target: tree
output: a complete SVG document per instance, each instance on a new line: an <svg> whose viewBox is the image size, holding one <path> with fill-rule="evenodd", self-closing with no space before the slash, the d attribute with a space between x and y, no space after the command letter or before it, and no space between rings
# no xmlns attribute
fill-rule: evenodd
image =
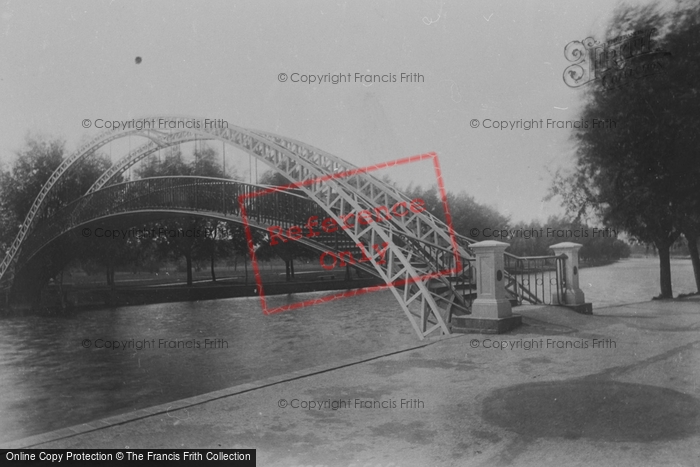
<svg viewBox="0 0 700 467"><path fill-rule="evenodd" d="M164 176L173 176L192 175L192 169L190 165L184 162L180 148L173 146L166 153L162 160L159 156L153 155L149 157L135 170L135 174L140 178L146 178Z"/></svg>
<svg viewBox="0 0 700 467"><path fill-rule="evenodd" d="M212 220L207 220L205 223L206 234L198 244L196 251L196 255L198 259L204 259L209 261L210 270L213 282L216 282L215 265L216 259L222 259L241 253L240 238L245 239L245 234L242 226L233 224L227 222ZM243 254L248 255L247 243Z"/></svg>
<svg viewBox="0 0 700 467"><path fill-rule="evenodd" d="M455 231L461 234L469 237L473 237L472 230L477 228L480 233L474 239L486 240L488 238L483 237L483 230L487 228L496 229L503 228L509 224L509 218L501 214L496 210L490 207L476 202L473 197L462 191L457 194L447 193L447 199Z"/></svg>
<svg viewBox="0 0 700 467"><path fill-rule="evenodd" d="M65 154L65 144L63 140L43 135L26 134L24 147L15 152L16 157L10 169L0 171L0 217L4 222L0 223L0 242L5 246L13 240L42 187L62 162ZM92 184L111 164L110 159L102 154L85 159L65 173L58 184L54 188L50 197L45 200L43 211L39 213L40 218L48 217L61 208L84 194Z"/></svg>
<svg viewBox="0 0 700 467"><path fill-rule="evenodd" d="M507 251L518 256L545 256L550 254L551 245L569 240L582 244L579 254L582 261L611 261L630 256L630 246L615 236L609 231L600 232L604 229L589 226L577 219L571 220L562 217L552 216L543 224L536 222L525 223L525 222L518 223L509 228L512 236L507 239L510 245Z"/></svg>
<svg viewBox="0 0 700 467"><path fill-rule="evenodd" d="M216 258L231 253L235 248L230 238L222 238L214 235L225 231L224 224L213 220L196 217L178 217L163 220L152 224L153 229L166 231L157 241L162 256L171 255L176 259L185 258L187 285L191 286L193 281L192 270L193 262L197 260L205 260L209 262L212 280L217 281L214 268ZM136 171L137 176L144 178L162 176L195 176L225 178L225 175L217 159L217 151L204 144L194 149L192 161L187 162L183 159L180 147L173 147L162 160L153 156L147 159Z"/></svg>
<svg viewBox="0 0 700 467"><path fill-rule="evenodd" d="M285 186L290 185L293 183L280 173L276 171L272 170L268 170L263 173L260 177L259 184L263 185L276 186Z"/></svg>
<svg viewBox="0 0 700 467"><path fill-rule="evenodd" d="M674 55L674 66L668 83L673 105L671 114L675 117L673 123L679 130L679 136L674 149L674 173L676 181L677 200L680 204L681 217L680 228L687 241L693 267L696 289L700 294L700 254L698 250L698 242L700 238L700 166L698 160L699 145L697 130L700 126L700 112L698 104L700 97L700 35L700 6L688 2L686 6L673 12L669 23L673 25L673 31L667 35L666 46Z"/></svg>
<svg viewBox="0 0 700 467"><path fill-rule="evenodd" d="M508 225L509 221L508 217L504 216L494 209L476 202L473 197L462 191L456 194L449 192L445 195L452 219L453 229L459 234L481 240L492 239L481 236L484 229L503 229ZM426 210L445 223L445 212L442 200L438 194L438 189L436 185L424 189L410 184L403 192L413 199L418 198L424 200ZM473 235L476 230L480 231L478 235Z"/></svg>
<svg viewBox="0 0 700 467"><path fill-rule="evenodd" d="M653 7L624 7L617 11L608 30L608 40L638 31L659 30L656 46L673 55L667 72L630 80L616 89L606 89L603 79L589 84L581 119L589 125L574 131L577 162L574 173L567 176L556 175L550 195L561 195L568 212L581 216L590 209L602 218L606 225L622 228L641 241L654 243L659 253L660 267L660 298L672 298L670 248L683 231L692 237L691 220L697 218L700 187L700 159L697 155L700 144L696 135L700 120L696 96L700 81L700 6L690 2L678 3L675 10L663 13ZM667 56L664 51L639 55L623 66L648 66ZM591 125L595 118L616 121L615 128L602 128Z"/></svg>
<svg viewBox="0 0 700 467"><path fill-rule="evenodd" d="M231 242L233 253L236 259L236 265L239 258L242 259L245 270L245 283L248 284L248 262L251 258L251 254L245 229L242 225L237 225L230 229ZM261 261L269 260L275 253L269 247L269 240L264 232L258 229L250 228L254 252L257 260Z"/></svg>
<svg viewBox="0 0 700 467"><path fill-rule="evenodd" d="M0 246L4 255L10 242L12 242L42 187L62 162L65 154L65 142L61 139L28 133L25 137L25 145L16 152L16 157L9 170L0 171ZM37 220L45 219L66 205L83 195L94 182L111 164L109 157L99 154L84 159L79 163L70 168L53 188L37 215ZM31 265L24 265L32 270L31 277L15 281L15 291L20 290L36 299L40 296L36 291L37 286L44 286L50 278L57 276L75 253L82 250L84 244L64 239L48 246L40 256L34 258ZM22 261L21 255L17 260Z"/></svg>
<svg viewBox="0 0 700 467"><path fill-rule="evenodd" d="M302 245L292 241L275 245L271 245L270 238L261 243L262 248L259 252L265 256L268 252L272 252L281 258L285 263L285 277L286 281L290 281L294 279L294 259L305 259L316 258L316 253L311 251ZM293 184L281 174L272 170L268 170L261 175L260 180L260 184L274 186L285 186ZM294 192L294 187L284 190L288 192Z"/></svg>

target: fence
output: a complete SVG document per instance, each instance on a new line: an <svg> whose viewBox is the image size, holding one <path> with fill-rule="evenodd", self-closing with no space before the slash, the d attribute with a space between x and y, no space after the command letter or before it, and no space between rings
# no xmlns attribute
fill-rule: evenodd
<svg viewBox="0 0 700 467"><path fill-rule="evenodd" d="M520 304L527 302L533 304L566 305L565 293L566 288L565 277L565 267L566 255L560 255L529 257L520 257L506 253L504 259L504 265L507 273L506 292Z"/></svg>

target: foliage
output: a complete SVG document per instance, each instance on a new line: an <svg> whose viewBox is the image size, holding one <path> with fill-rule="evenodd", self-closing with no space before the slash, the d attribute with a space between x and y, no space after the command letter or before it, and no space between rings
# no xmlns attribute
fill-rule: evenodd
<svg viewBox="0 0 700 467"><path fill-rule="evenodd" d="M207 261L210 265L212 280L216 280L214 267L216 258L224 258L239 251L240 247L233 239L240 233L239 229L225 222L198 217L179 216L181 217L172 217L148 224L145 228L168 232L154 240L160 258L184 259L188 285L192 285L192 270L194 262ZM196 176L226 178L222 168L218 161L218 152L205 144L195 149L192 162L185 162L179 147L172 148L163 159L153 156L146 160L136 172L139 177L144 178L162 176Z"/></svg>
<svg viewBox="0 0 700 467"><path fill-rule="evenodd" d="M318 259L318 253L302 244L292 241L284 243L279 242L275 245L271 245L270 240L267 236L258 232L253 235L258 235L256 242L258 248L256 251L256 258L260 260L269 260L275 255L282 259L285 263L286 275L286 280L289 281L294 278L294 259ZM260 184L274 186L285 186L293 184L280 173L270 170L263 173L260 178ZM293 191L296 189L290 188L285 191Z"/></svg>
<svg viewBox="0 0 700 467"><path fill-rule="evenodd" d="M697 235L700 201L700 141L697 136L700 119L698 108L698 90L700 83L700 5L681 1L674 10L662 12L654 7L624 7L618 10L608 31L608 39L636 31L656 29L660 32L655 44L663 50L672 53L670 69L666 72L633 80L614 90L605 90L600 81L589 84L581 119L590 123L594 118L616 121L616 128L604 129L588 126L575 131L577 165L574 173L568 175L558 174L553 182L551 196L561 196L568 212L580 219L587 213L597 214L606 225L621 228L642 241L654 243L659 252L661 297L672 297L669 249L682 232L691 237Z"/></svg>
<svg viewBox="0 0 700 467"><path fill-rule="evenodd" d="M565 241L573 241L583 245L579 251L579 256L582 261L610 261L630 257L630 246L622 240L618 239L616 233L608 229L593 227L576 220L570 221L564 218L552 217L543 224L537 222L523 223L516 224L509 228L515 235L507 240L511 244L507 251L518 256L545 256L551 254L551 245Z"/></svg>
<svg viewBox="0 0 700 467"><path fill-rule="evenodd" d="M462 191L457 194L446 193L447 202L452 220L453 227L456 233L478 240L491 239L482 236L482 230L487 229L501 229L509 223L509 219L490 207L477 203L473 197ZM438 194L438 189L436 185L424 189L419 186L410 185L403 191L412 199L419 198L425 201L426 210L445 223L445 211L443 203ZM478 230L478 235L473 234Z"/></svg>
<svg viewBox="0 0 700 467"><path fill-rule="evenodd" d="M65 154L65 141L41 135L33 135L28 133L25 137L25 146L15 153L16 158L9 169L0 171L0 224L0 245L3 254L13 240L42 187L62 162ZM70 169L55 187L45 202L44 210L39 213L39 219L47 217L86 192L91 185L111 164L108 158L102 155L92 155Z"/></svg>

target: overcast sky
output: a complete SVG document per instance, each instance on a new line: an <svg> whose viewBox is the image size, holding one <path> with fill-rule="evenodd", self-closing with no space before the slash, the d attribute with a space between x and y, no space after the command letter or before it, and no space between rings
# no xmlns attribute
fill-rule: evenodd
<svg viewBox="0 0 700 467"><path fill-rule="evenodd" d="M361 166L426 152L438 152L448 191L464 191L517 221L539 219L562 212L557 203L542 203L554 169L573 163L569 129L500 130L483 128L483 120L577 120L582 90L568 88L561 77L568 63L563 54L566 43L591 36L600 40L617 2L611 0L449 1L423 0L377 1L105 1L21 1L3 1L0 11L0 162L10 162L28 130L65 138L69 149L75 149L81 139L100 131L81 127L82 119L122 120L151 115L184 115L225 120L234 125L270 131L304 141ZM305 84L279 81L278 74L394 74L398 81L386 83ZM417 167L406 175L419 184L433 184L435 179ZM401 73L420 73L423 82L399 83ZM479 119L480 128L471 128L472 119Z"/></svg>

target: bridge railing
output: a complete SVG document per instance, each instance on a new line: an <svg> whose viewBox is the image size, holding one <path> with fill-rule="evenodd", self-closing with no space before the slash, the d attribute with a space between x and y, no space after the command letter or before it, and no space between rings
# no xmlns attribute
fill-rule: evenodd
<svg viewBox="0 0 700 467"><path fill-rule="evenodd" d="M38 226L23 248L23 258L28 258L54 238L83 223L121 213L164 209L210 212L240 217L239 196L245 195L246 214L250 221L259 225L278 225L285 229L293 225L304 226L311 216L318 216L320 221L328 214L314 201L291 190L270 188L268 193L255 195L262 187L230 180L199 177L156 177L113 185L88 195L70 204ZM425 264L425 271L433 271L433 279L441 282L456 295L457 304L467 310L473 293L474 277L473 253L469 246L476 241L455 233L456 249L436 245L405 233L396 233L396 240L409 247L416 265ZM519 303L557 304L565 289L564 256L520 257L505 253L506 289ZM455 270L458 257L462 267L460 271L449 274L434 274L438 271Z"/></svg>
<svg viewBox="0 0 700 467"><path fill-rule="evenodd" d="M292 190L258 186L230 180L200 177L181 176L177 177L158 177L126 182L110 186L86 195L61 209L55 215L41 223L30 236L23 247L22 257L25 262L55 238L80 225L123 213L129 213L168 210L190 212L209 212L226 217L241 218L239 197L243 195L247 218L252 226L280 226L283 230L295 225L302 227L305 238L307 221L313 216L317 216L319 225L328 215L316 202ZM436 270L452 269L455 265L451 253L417 238L411 241L414 249L435 264ZM321 237L314 240L323 242ZM320 231L318 224L314 229ZM267 188L268 192L260 193Z"/></svg>
<svg viewBox="0 0 700 467"><path fill-rule="evenodd" d="M446 318L449 323L454 314L464 315L471 312L471 305L476 296L475 272L474 257L464 255L464 247L460 244L457 249L439 246L405 233L395 235L395 241L400 245L411 244L411 250L420 253L420 257L416 257L412 263L417 270L426 272L428 290L437 303L447 310Z"/></svg>
<svg viewBox="0 0 700 467"><path fill-rule="evenodd" d="M231 180L190 177L156 177L113 185L87 195L71 203L40 224L30 236L23 247L22 256L24 260L31 258L36 252L55 238L79 225L113 215L143 211L169 209L176 211L210 212L240 218L239 196L252 194L264 188ZM246 197L246 210L249 219L258 223L279 225L285 227L292 225L303 225L310 215L322 215L323 211L312 201L288 191L273 191L266 195Z"/></svg>
<svg viewBox="0 0 700 467"><path fill-rule="evenodd" d="M564 305L566 285L565 263L567 255L533 256L521 257L508 252L504 252L505 286L507 294L520 305L524 303L537 304ZM477 241L468 237L454 233L458 243L473 256L473 252L469 246Z"/></svg>

